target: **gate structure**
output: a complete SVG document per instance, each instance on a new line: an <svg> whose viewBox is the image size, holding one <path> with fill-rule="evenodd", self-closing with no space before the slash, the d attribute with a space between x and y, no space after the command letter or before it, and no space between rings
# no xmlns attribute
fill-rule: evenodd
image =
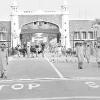
<svg viewBox="0 0 100 100"><path fill-rule="evenodd" d="M50 30L52 33L52 28L51 27L54 25L57 26L58 26L59 30L58 34L59 33L61 33L61 38L60 36L62 46L64 46L67 48L65 49L70 48L69 30L69 22L68 15L69 17L68 5L67 0L63 0L63 5L62 3L61 10L59 11L42 11L40 10L35 12L29 11L23 11L23 12L18 10L18 4L17 0L12 0L11 7L12 11L11 16L11 29L12 29L11 31L12 35L11 37L14 42L13 41L13 45L14 47L21 42L20 39L20 34L22 34L22 31L23 27L25 28L24 26L31 24L32 28L36 23L36 26L40 27L42 22L42 26L44 26L45 24L45 27L46 28L48 27L46 26L47 24L49 28L49 32ZM42 30L44 34L45 33L43 30L43 28L40 33L42 33ZM51 26L50 28L49 24L50 26L51 24ZM46 31L46 29L45 28L45 31ZM38 25L37 23L38 21ZM39 29L38 30L39 32ZM54 30L53 31L54 33ZM51 28L51 30L50 29Z"/></svg>

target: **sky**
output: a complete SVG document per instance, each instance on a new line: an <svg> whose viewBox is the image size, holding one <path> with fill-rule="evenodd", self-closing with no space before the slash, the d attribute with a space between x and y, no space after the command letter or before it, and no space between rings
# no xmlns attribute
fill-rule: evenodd
<svg viewBox="0 0 100 100"><path fill-rule="evenodd" d="M94 19L98 18L99 20L100 16L100 0L68 0L69 11L70 13L69 18L72 19ZM31 10L33 11L38 10L42 9L40 10L60 10L60 6L62 5L62 0L18 0L19 2L19 9L22 10L26 11L27 10ZM10 16L9 15L11 14L11 10L10 6L11 0L0 0L0 20L10 20Z"/></svg>

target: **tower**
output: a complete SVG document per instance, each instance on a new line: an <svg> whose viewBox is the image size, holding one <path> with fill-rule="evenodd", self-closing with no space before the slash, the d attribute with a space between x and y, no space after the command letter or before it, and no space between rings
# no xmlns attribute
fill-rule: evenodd
<svg viewBox="0 0 100 100"><path fill-rule="evenodd" d="M71 47L70 44L69 30L69 15L68 4L67 0L63 0L63 5L61 6L62 18L62 28L61 33L62 31L61 35L62 33L61 38L61 42L64 47L65 45L66 50L67 49Z"/></svg>
<svg viewBox="0 0 100 100"><path fill-rule="evenodd" d="M18 33L19 29L18 26L19 28L18 21L18 1L16 0L11 0L11 6L10 6L12 11L11 12L11 46L14 47L19 43L19 31Z"/></svg>

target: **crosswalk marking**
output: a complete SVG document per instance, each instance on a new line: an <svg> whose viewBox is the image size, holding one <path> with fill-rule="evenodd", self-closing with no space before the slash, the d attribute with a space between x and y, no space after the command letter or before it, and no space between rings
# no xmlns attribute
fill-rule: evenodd
<svg viewBox="0 0 100 100"><path fill-rule="evenodd" d="M49 60L46 56L45 58L52 67L56 72L59 76L60 78L64 78L64 77L59 70L55 67L53 63L49 61Z"/></svg>

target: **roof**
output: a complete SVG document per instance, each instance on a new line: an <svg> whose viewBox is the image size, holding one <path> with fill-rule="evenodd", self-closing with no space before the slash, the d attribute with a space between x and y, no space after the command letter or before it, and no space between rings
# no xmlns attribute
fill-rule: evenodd
<svg viewBox="0 0 100 100"><path fill-rule="evenodd" d="M70 32L75 31L87 31L92 30L92 22L94 21L90 20L70 20L69 23L69 28Z"/></svg>
<svg viewBox="0 0 100 100"><path fill-rule="evenodd" d="M11 33L11 21L0 21L0 31L7 31L7 33Z"/></svg>

